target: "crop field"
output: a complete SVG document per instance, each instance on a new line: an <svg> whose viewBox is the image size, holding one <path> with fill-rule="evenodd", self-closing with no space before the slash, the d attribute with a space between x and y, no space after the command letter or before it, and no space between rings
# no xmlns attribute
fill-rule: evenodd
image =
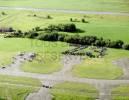
<svg viewBox="0 0 129 100"><path fill-rule="evenodd" d="M124 12L129 12L129 7L128 5L129 1L127 0L107 0L109 1L105 0L0 0L0 6L5 6L22 7L27 7L42 8L61 9L78 10L82 10L99 11L107 11Z"/></svg>

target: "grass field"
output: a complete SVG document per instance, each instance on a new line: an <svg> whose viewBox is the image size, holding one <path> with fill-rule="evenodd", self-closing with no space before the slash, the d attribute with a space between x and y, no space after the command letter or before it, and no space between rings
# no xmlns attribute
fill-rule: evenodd
<svg viewBox="0 0 129 100"><path fill-rule="evenodd" d="M129 43L129 38L128 40L129 34L129 29L128 31L129 21L129 16L124 16L106 15L92 15L76 14L58 13L42 12L24 11L18 11L12 10L14 11L5 10L7 11L3 11L8 15L1 15L0 20L1 27L13 27L13 28L18 30L19 29L25 31L31 30L33 28L37 26L41 27L42 28L46 27L51 24L66 23L72 23L70 22L70 18L73 18L73 20L77 19L77 22L71 22L74 23L75 23L77 27L78 28L85 31L84 33L79 33L77 34L84 35L94 35L100 37L102 37L108 39L116 40L120 39L128 43ZM90 23L83 23L81 22L82 18L83 18ZM53 18L51 19L47 19L46 16L49 15ZM35 18L34 15L37 15Z"/></svg>
<svg viewBox="0 0 129 100"><path fill-rule="evenodd" d="M82 14L62 13L42 11L35 11L13 10L0 10L0 28L6 28L11 27L17 30L22 30L23 32L31 30L38 26L44 28L51 24L64 24L73 23L80 29L85 32L72 33L58 32L62 34L79 35L78 34L82 36L86 35L91 35L99 37L103 37L105 39L118 40L122 40L126 43L129 43L129 16L117 15ZM49 74L60 70L63 65L61 62L61 58L62 56L61 52L65 51L71 48L68 43L58 42L52 42L40 41L35 39L17 38L4 38L0 32L0 67L10 64L12 62L12 58L20 52L33 52L37 54L36 58L31 62L26 62L20 67L22 71L28 72L44 74ZM129 13L129 0L0 0L0 6L13 7L17 7L30 8L28 7L37 8L54 9L69 10L79 10L77 11L84 10L88 11L117 12L124 12ZM80 64L73 66L72 72L73 76L86 78L101 79L116 79L122 76L123 72L121 68L113 64L113 60L114 61L120 58L125 58L123 57L129 58L129 51L116 49L109 49L108 47L106 54L103 58L90 58L86 57L86 59ZM31 78L21 77L14 77L10 76L0 75L0 100L25 100L28 94L33 92L37 92L42 85L39 80ZM56 84L49 92L53 95L53 100L97 100L99 94L96 88L89 84L77 83L67 82ZM129 100L129 85L121 85L112 89L112 100ZM83 24L82 20L83 19L88 22ZM71 17L74 21L72 22L70 21ZM105 82L103 85L104 86L108 85ZM47 18L48 14L51 18ZM3 11L6 14L2 14Z"/></svg>
<svg viewBox="0 0 129 100"><path fill-rule="evenodd" d="M0 60L1 65L5 65L10 63L13 56L14 56L20 52L34 52L38 54L38 55L34 61L32 62L28 62L23 65L22 69L25 71L33 72L44 73L50 73L58 70L62 67L61 62L61 52L62 52L69 48L69 45L65 43L57 42L48 42L36 40L27 39L13 38L8 39L2 38L0 38L0 56L1 62Z"/></svg>
<svg viewBox="0 0 129 100"><path fill-rule="evenodd" d="M119 86L113 89L112 92L112 100L129 100L129 85L122 85L120 86Z"/></svg>
<svg viewBox="0 0 129 100"><path fill-rule="evenodd" d="M74 22L77 26L79 28L85 31L84 33L79 33L77 34L83 35L95 35L101 37L108 38L113 40L117 40L120 39L128 43L129 43L129 32L128 28L129 24L129 17L125 16L121 16L103 15L89 15L75 14L57 13L43 12L23 11L10 11L8 10L4 12L8 14L6 15L1 15L0 20L0 22L1 26L6 27L13 27L16 29L20 29L24 31L28 31L37 26L46 27L50 24L66 23L70 23L70 18L77 19L78 21L79 22ZM68 45L64 43L40 42L42 41L40 41L23 39L2 39L4 38L0 39L0 46L1 54L5 54L5 57L1 55L0 59L3 59L1 63L1 65L5 65L5 63L9 63L11 60L10 58L17 52L25 51L34 52L41 52L39 53L45 52L46 55L50 55L50 57L48 57L44 55L38 56L37 59L40 59L44 61L41 62L47 62L45 63L40 63L36 60L31 63L27 63L21 68L25 71L28 71L42 73L48 73L59 70L61 65L58 58L56 62L51 62L49 58L53 55L55 58L55 54L60 55L59 51L60 52L64 50L68 47ZM114 54L120 57L126 54L128 55L128 51L120 51L121 56L120 54L119 56L119 50L116 50L118 52L114 52L115 50L109 50L110 56L103 59L101 59L87 60L90 62L96 61L91 65L89 66L89 64L85 65L85 63L80 66L84 66L83 68L85 69L85 66L88 66L86 69L89 69L87 73L89 77L94 77L96 71L97 70L99 70L98 72L99 74L95 77L101 78L105 77L110 79L112 77L113 79L119 77L122 73L120 68L115 67L111 64L111 60L108 58L114 58ZM81 77L86 75L86 73L84 69L80 70L75 73L81 73ZM84 23L80 22L82 18L86 18L84 19L90 22L88 23ZM110 71L112 72L104 76L103 73L107 71ZM49 15L53 18L51 19L46 19L47 14L48 16ZM96 62L99 67L94 67L95 65L96 66ZM92 65L92 69L96 69L95 71L90 69ZM36 13L37 17L32 16ZM69 34L75 34L77 33L66 33ZM44 56L48 58L44 60ZM93 71L94 74L91 74L91 71ZM79 68L81 67L77 67L77 69ZM123 55L121 53L123 52ZM49 67L47 67L45 66L49 66ZM50 67L50 66L54 66L52 67ZM62 47L63 44L63 49ZM37 66L39 67L34 67ZM105 67L108 66L110 67ZM99 69L104 69L102 70ZM115 70L113 71L110 70Z"/></svg>
<svg viewBox="0 0 129 100"><path fill-rule="evenodd" d="M12 61L11 57L12 57L16 54L14 52L10 52L0 51L0 67L6 66L6 65L11 63Z"/></svg>
<svg viewBox="0 0 129 100"><path fill-rule="evenodd" d="M35 86L41 86L41 82L40 84L39 80L31 78L21 77L15 77L4 75L0 75L0 83L6 83L11 84L15 84L19 85L17 84L21 85L25 85L37 87ZM28 80L29 80L29 81L28 82Z"/></svg>
<svg viewBox="0 0 129 100"><path fill-rule="evenodd" d="M107 0L109 1L105 0L0 0L0 6L9 6L18 7L16 6L21 7L26 7L43 8L59 9L63 9L78 10L83 10L100 11L107 11L124 12L129 12L129 5L128 7L129 1L127 0Z"/></svg>
<svg viewBox="0 0 129 100"><path fill-rule="evenodd" d="M87 84L77 83L66 82L64 83L58 84L54 86L54 87L51 91L52 95L54 96L54 100L95 100L95 97L96 99L98 95L98 91L91 85Z"/></svg>
<svg viewBox="0 0 129 100"><path fill-rule="evenodd" d="M42 84L38 81L40 80L30 78L20 77L14 77L2 75L0 75L0 100L24 100L25 98L29 93L37 91L41 85Z"/></svg>
<svg viewBox="0 0 129 100"><path fill-rule="evenodd" d="M128 57L129 57L129 51L122 50L112 49L108 49L106 53L108 54L106 55L102 58L87 58L80 64L75 66L73 70L73 73L75 76L88 78L103 79L115 79L120 77L123 73L121 68L116 66L116 65L113 64L113 60L114 61L121 58Z"/></svg>
<svg viewBox="0 0 129 100"><path fill-rule="evenodd" d="M36 88L31 88L33 87L29 88L31 87L27 88L29 87L21 87L14 85L15 86L10 85L0 84L0 91L1 89L0 94L0 100L24 100L25 98L28 94L37 90Z"/></svg>
<svg viewBox="0 0 129 100"><path fill-rule="evenodd" d="M23 71L37 73L41 73L46 74L58 71L60 70L62 66L61 61L61 57L62 55L56 52L52 52L54 53L39 53L37 57L31 62L27 62L24 64L23 65L21 68ZM56 48L58 48L57 46Z"/></svg>

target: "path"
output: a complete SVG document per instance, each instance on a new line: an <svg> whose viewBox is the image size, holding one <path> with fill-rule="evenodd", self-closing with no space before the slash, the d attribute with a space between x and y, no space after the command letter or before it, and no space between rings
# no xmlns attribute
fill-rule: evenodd
<svg viewBox="0 0 129 100"><path fill-rule="evenodd" d="M110 80L92 79L82 78L78 78L71 75L70 73L72 69L73 65L78 64L84 59L78 56L64 56L62 62L64 66L61 68L63 69L58 72L56 72L52 74L42 74L34 73L24 72L20 70L19 66L27 60L29 61L33 58L31 58L34 53L25 53L22 55L18 55L12 59L14 59L14 61L11 65L7 66L6 67L8 68L0 69L0 73L6 75L14 76L18 76L29 77L38 79L42 82L43 86L47 86L51 87L56 84L62 82L66 81L70 82L74 82L87 83L94 85L98 90L100 94L99 96L99 100L110 100L111 92L112 87L122 84L129 84L129 80L128 79ZM51 96L52 97L49 92L51 90L48 88L41 87L41 89L36 93L32 93L25 99L28 100L51 100ZM119 66L124 66L124 68L129 68L126 66L129 66L128 60L123 60L125 59L118 61ZM47 99L42 99L42 98L46 98ZM127 75L127 74L128 73L124 74ZM33 98L35 99L32 99Z"/></svg>
<svg viewBox="0 0 129 100"><path fill-rule="evenodd" d="M41 87L39 91L37 93L33 93L29 94L29 96L25 99L28 100L52 100L52 97L49 93L50 90L46 88Z"/></svg>
<svg viewBox="0 0 129 100"><path fill-rule="evenodd" d="M125 79L129 80L129 59L127 58L123 58L125 59L120 59L114 62L115 64L123 69L123 77L122 75L121 79Z"/></svg>
<svg viewBox="0 0 129 100"><path fill-rule="evenodd" d="M125 13L113 12L108 12L94 11L87 11L77 10L73 10L59 9L54 9L42 8L38 8L24 7L14 7L4 6L0 6L0 9L5 10L23 10L36 11L52 12L68 13L72 13L83 14L93 14L106 15L118 15L125 16L129 16L129 13Z"/></svg>
<svg viewBox="0 0 129 100"><path fill-rule="evenodd" d="M64 57L62 59L62 64L63 66L61 70L57 72L53 73L53 75L62 76L69 76L67 77L71 76L71 71L74 65L81 63L81 62L83 59L83 57L79 56L68 55L64 55Z"/></svg>

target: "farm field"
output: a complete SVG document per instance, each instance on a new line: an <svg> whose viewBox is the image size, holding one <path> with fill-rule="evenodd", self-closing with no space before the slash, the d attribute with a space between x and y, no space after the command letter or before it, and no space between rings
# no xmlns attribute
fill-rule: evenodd
<svg viewBox="0 0 129 100"><path fill-rule="evenodd" d="M0 6L4 6L19 7L28 7L41 8L58 9L62 9L77 10L81 10L98 11L109 11L114 12L112 11L119 12L129 12L129 8L128 5L129 1L127 0L107 0L109 1L105 0L0 0Z"/></svg>
<svg viewBox="0 0 129 100"><path fill-rule="evenodd" d="M12 27L17 30L27 31L38 26L39 27L44 28L51 24L57 24L68 23L72 23L76 24L77 28L78 28L84 31L85 32L76 33L83 36L84 35L91 35L106 38L104 39L118 40L122 40L127 43L129 43L129 38L128 40L129 34L129 29L128 31L129 21L129 16L124 16L106 15L94 15L76 14L59 13L43 12L23 11L14 11L16 10L11 11L7 10L8 11L3 11L8 14L6 15L1 15L0 20L1 27ZM82 23L81 20L84 19L89 23ZM48 15L52 17L52 19L47 19L47 17ZM71 18L76 21L71 22L70 19ZM35 15L37 16L34 16Z"/></svg>
<svg viewBox="0 0 129 100"><path fill-rule="evenodd" d="M0 94L0 99L3 100L8 100L6 99L15 100L24 100L28 94L34 92L38 91L39 87L40 89L41 83L40 84L39 80L30 78L20 77L16 77L10 76L0 75L0 91L1 89Z"/></svg>

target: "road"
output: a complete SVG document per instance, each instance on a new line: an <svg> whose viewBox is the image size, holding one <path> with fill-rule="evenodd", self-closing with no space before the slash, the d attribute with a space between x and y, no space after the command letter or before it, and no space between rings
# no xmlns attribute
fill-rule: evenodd
<svg viewBox="0 0 129 100"><path fill-rule="evenodd" d="M129 13L126 13L120 12L121 13L117 12L109 12L95 11L90 11L76 10L72 10L60 9L56 9L42 8L38 8L24 7L14 7L4 6L0 6L0 9L3 10L23 10L36 11L50 12L54 12L65 13L71 13L84 14L92 14L105 15L112 15L125 16L129 16Z"/></svg>

